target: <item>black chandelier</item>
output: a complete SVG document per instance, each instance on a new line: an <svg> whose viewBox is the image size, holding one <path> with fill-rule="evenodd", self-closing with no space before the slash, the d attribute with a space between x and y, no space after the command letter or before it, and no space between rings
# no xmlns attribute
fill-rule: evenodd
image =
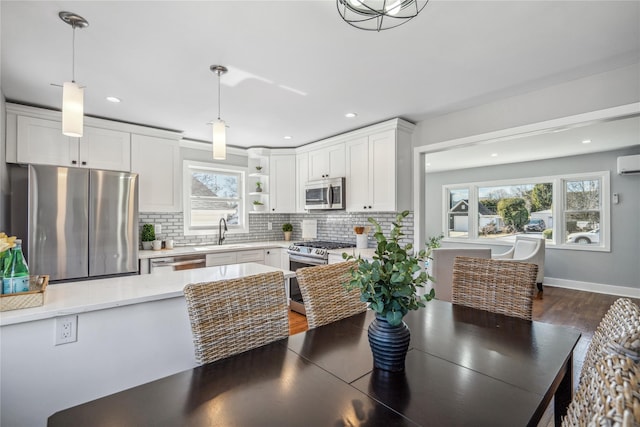
<svg viewBox="0 0 640 427"><path fill-rule="evenodd" d="M403 24L407 22L419 14L421 10L425 7L429 0L336 0L338 10L344 21L353 26L360 29L372 31L378 31L393 28Z"/></svg>

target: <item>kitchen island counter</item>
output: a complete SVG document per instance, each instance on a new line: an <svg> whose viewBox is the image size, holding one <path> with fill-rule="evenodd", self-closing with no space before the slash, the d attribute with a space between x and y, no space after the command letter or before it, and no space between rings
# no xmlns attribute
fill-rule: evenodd
<svg viewBox="0 0 640 427"><path fill-rule="evenodd" d="M280 269L254 263L246 263L177 271L164 271L153 274L135 275L53 284L47 287L43 306L4 312L0 313L0 326L39 320L147 302L183 296L183 289L186 284L231 279L273 271L280 271ZM283 270L285 279L295 276L294 272Z"/></svg>

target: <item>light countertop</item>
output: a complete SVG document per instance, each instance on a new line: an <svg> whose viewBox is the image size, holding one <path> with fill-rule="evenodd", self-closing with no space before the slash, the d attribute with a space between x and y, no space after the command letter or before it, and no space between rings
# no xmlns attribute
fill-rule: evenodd
<svg viewBox="0 0 640 427"><path fill-rule="evenodd" d="M47 287L43 306L17 310L7 311L0 313L0 326L4 326L14 324L123 306L183 296L183 287L190 283L198 283L237 278L274 271L283 271L285 278L295 277L294 272L255 263L244 263L178 271L164 271L157 273L127 276L54 284Z"/></svg>
<svg viewBox="0 0 640 427"><path fill-rule="evenodd" d="M352 255L356 257L361 256L359 257L365 258L372 259L375 254L375 248L358 249L356 248L345 248L343 249L328 250L329 254L338 255L342 256L342 253L346 253Z"/></svg>
<svg viewBox="0 0 640 427"><path fill-rule="evenodd" d="M220 252L260 249L279 248L287 248L294 243L291 241L260 241L258 242L232 243L220 245L210 244L206 245L186 246L176 247L173 249L151 250L139 250L138 259L147 259L172 256L199 254L215 253Z"/></svg>

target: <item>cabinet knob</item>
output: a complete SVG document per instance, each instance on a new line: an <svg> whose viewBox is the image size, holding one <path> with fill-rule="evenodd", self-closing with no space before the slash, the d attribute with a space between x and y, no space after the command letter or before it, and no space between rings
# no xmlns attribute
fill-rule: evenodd
<svg viewBox="0 0 640 427"><path fill-rule="evenodd" d="M275 212L275 208L271 208L273 209L271 210Z"/></svg>
<svg viewBox="0 0 640 427"><path fill-rule="evenodd" d="M77 161L76 160L72 160L71 163L75 165L76 163L77 165Z"/></svg>
<svg viewBox="0 0 640 427"><path fill-rule="evenodd" d="M367 206L363 206L363 209L367 209Z"/></svg>
<svg viewBox="0 0 640 427"><path fill-rule="evenodd" d="M369 209L373 208L371 207L373 206L368 206Z"/></svg>
<svg viewBox="0 0 640 427"><path fill-rule="evenodd" d="M86 165L88 163L86 161L82 161L82 165Z"/></svg>

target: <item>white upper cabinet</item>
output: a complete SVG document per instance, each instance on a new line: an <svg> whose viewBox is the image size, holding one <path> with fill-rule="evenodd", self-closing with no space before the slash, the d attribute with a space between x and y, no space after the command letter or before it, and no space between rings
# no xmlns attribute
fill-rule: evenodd
<svg viewBox="0 0 640 427"><path fill-rule="evenodd" d="M324 147L320 149L309 151L308 176L308 180L318 180L326 178L335 178L344 177L346 172L345 163L345 143L339 143L330 146Z"/></svg>
<svg viewBox="0 0 640 427"><path fill-rule="evenodd" d="M270 182L270 200L269 207L271 213L292 213L296 212L296 154L272 154L270 157L270 167L269 165L270 174L269 178Z"/></svg>
<svg viewBox="0 0 640 427"><path fill-rule="evenodd" d="M133 134L131 144L131 171L139 174L139 212L176 212L181 210L181 198L182 178L180 164L179 144L177 140Z"/></svg>
<svg viewBox="0 0 640 427"><path fill-rule="evenodd" d="M309 178L309 153L301 153L296 155L296 172L297 176L296 185L296 212L301 213L305 213L305 185Z"/></svg>
<svg viewBox="0 0 640 427"><path fill-rule="evenodd" d="M346 181L346 210L353 212L386 211L399 211L411 208L411 142L410 135L413 125L403 121L395 120L395 127L356 137L346 143L346 160L347 164Z"/></svg>
<svg viewBox="0 0 640 427"><path fill-rule="evenodd" d="M83 167L124 171L130 171L130 134L126 132L85 126L83 138L71 138L62 134L60 121L24 116L17 116L17 163L47 164L60 166Z"/></svg>
<svg viewBox="0 0 640 427"><path fill-rule="evenodd" d="M81 166L89 167L95 169L104 169L122 171L131 171L131 158L130 154L131 140L130 142L131 134L127 132L85 126L83 137L79 139L79 157Z"/></svg>

